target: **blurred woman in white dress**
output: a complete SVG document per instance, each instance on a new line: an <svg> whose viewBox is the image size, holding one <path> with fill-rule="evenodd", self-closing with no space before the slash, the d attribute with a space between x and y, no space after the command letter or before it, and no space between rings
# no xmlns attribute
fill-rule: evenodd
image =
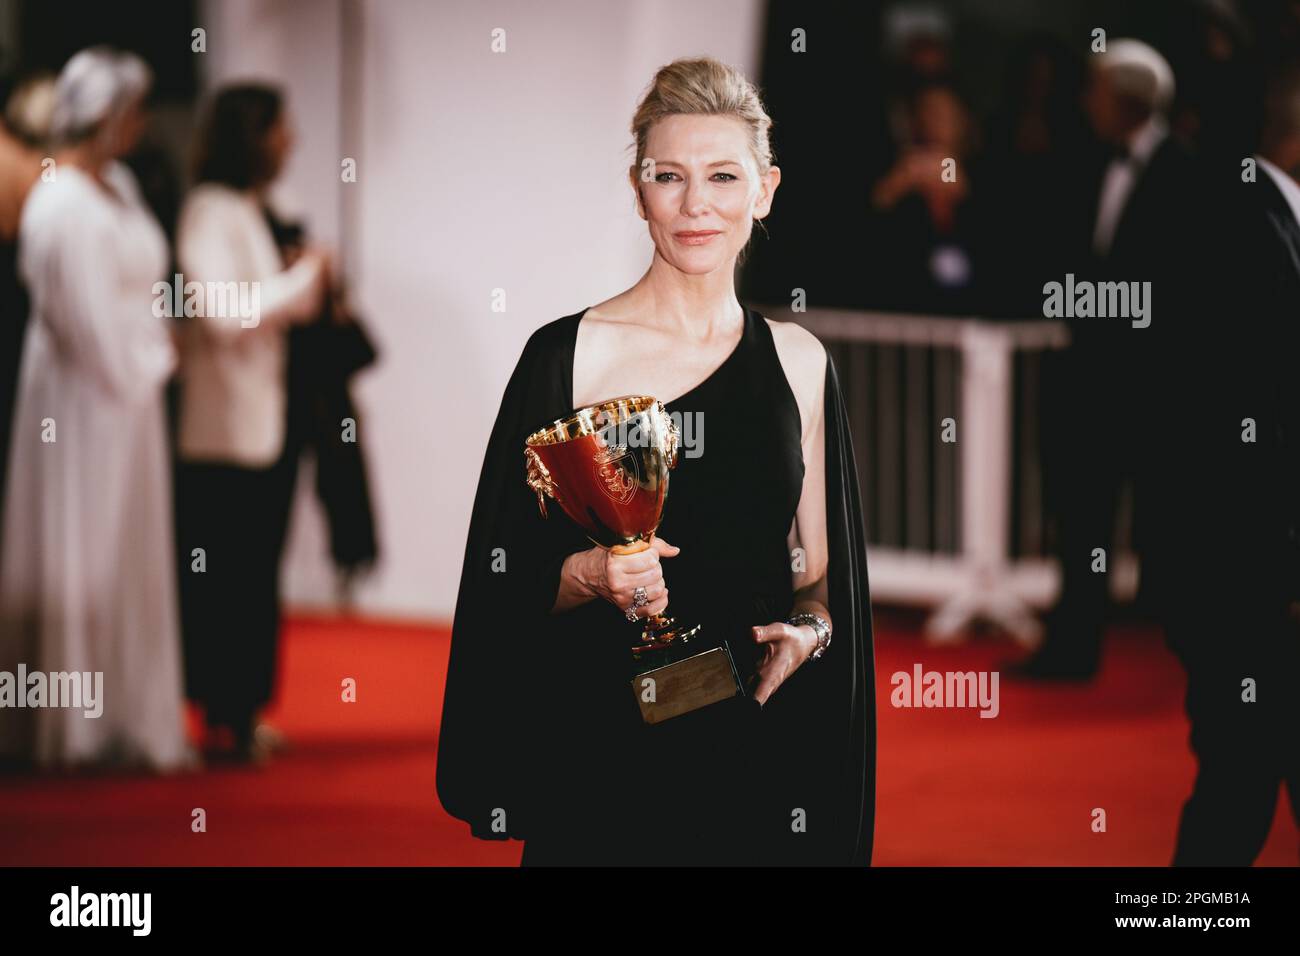
<svg viewBox="0 0 1300 956"><path fill-rule="evenodd" d="M163 232L140 198L136 182L119 159L130 151L144 128L143 100L152 80L147 65L134 55L95 47L76 54L60 73L52 132L62 147L24 206L19 233L19 268L32 300L16 402L0 562L0 672L81 672L87 689L101 671L99 717L80 707L0 708L0 754L46 767L121 765L168 770L193 761L185 734L170 481L163 389L177 362L167 318L156 315L154 286L167 272L168 252Z"/></svg>

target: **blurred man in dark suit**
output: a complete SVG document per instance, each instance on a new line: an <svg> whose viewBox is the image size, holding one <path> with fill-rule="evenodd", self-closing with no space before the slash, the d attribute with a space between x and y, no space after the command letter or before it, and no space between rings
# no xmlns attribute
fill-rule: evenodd
<svg viewBox="0 0 1300 956"><path fill-rule="evenodd" d="M1187 710L1198 768L1194 789L1182 810L1174 865L1250 865L1264 845L1276 810L1279 785L1286 782L1293 814L1300 823L1300 696L1294 689L1300 669L1300 386L1293 368L1300 345L1300 83L1300 73L1290 72L1279 79L1267 100L1266 125L1260 154L1215 168L1213 188L1199 195L1196 204L1218 235L1185 261L1183 283L1199 297L1177 343L1165 342L1173 359L1159 366L1160 392L1152 406L1162 425L1148 433L1160 467L1152 471L1157 493L1148 500L1152 546L1143 558L1171 646L1188 671Z"/></svg>
<svg viewBox="0 0 1300 956"><path fill-rule="evenodd" d="M1022 676L1047 679L1089 679L1099 666L1115 540L1116 517L1124 483L1132 484L1137 514L1145 491L1140 480L1149 447L1142 434L1149 403L1151 357L1162 353L1157 344L1172 335L1188 305L1188 291L1178 279L1191 251L1196 249L1198 170L1188 149L1170 133L1164 116L1174 96L1174 76L1164 57L1143 42L1112 40L1106 52L1093 55L1085 103L1095 134L1110 150L1093 191L1095 202L1090 249L1078 255L1077 278L1102 282L1151 283L1145 327L1136 327L1123 316L1070 318L1071 346L1053 357L1045 378L1043 442L1047 458L1046 492L1049 511L1056 519L1056 549L1062 571L1061 599L1048 617L1044 643L1037 653L1011 671ZM1100 571L1096 548L1104 549L1105 571Z"/></svg>

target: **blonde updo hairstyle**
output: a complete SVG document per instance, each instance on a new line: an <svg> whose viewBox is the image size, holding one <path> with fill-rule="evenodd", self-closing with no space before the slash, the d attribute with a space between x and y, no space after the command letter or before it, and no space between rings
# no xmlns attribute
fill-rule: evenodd
<svg viewBox="0 0 1300 956"><path fill-rule="evenodd" d="M630 174L640 196L640 178L649 132L656 122L673 115L716 115L733 117L743 122L748 132L749 144L761 178L775 163L769 136L772 121L761 100L758 90L738 69L709 57L678 59L660 68L636 109L631 126L636 156Z"/></svg>

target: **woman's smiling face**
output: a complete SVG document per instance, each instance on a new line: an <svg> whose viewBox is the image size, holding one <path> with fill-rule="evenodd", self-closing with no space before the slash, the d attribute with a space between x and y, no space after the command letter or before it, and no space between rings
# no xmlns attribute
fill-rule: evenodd
<svg viewBox="0 0 1300 956"><path fill-rule="evenodd" d="M678 115L671 115L655 123L646 136L645 163L632 173L638 194L638 212L648 223L651 237L661 258L687 274L707 274L721 268L731 269L750 236L754 219L767 216L781 172L775 167L760 175L744 121L725 115Z"/></svg>

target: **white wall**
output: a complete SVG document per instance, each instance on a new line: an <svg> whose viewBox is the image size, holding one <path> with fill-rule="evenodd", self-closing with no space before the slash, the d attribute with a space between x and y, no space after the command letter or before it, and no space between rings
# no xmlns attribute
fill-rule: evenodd
<svg viewBox="0 0 1300 956"><path fill-rule="evenodd" d="M207 14L240 48L213 58L215 28L208 31L214 77L257 69L287 85L302 139L284 185L285 203L298 203L320 236L340 234L340 189L355 189L343 234L358 304L371 321L383 362L359 381L357 390L376 499L383 564L358 595L363 611L449 620L454 606L473 494L504 384L529 333L550 320L605 298L632 284L649 262L650 245L626 184L632 110L657 67L678 56L708 54L738 65L756 78L764 6L761 0L500 2L387 0L218 0ZM300 495L286 572L287 599L300 605L328 604L330 583L315 503ZM343 90L357 108L358 142L349 142L339 105L341 42L351 44L345 60L358 64L359 87ZM345 155L358 159L358 183L339 183L339 159ZM491 52L491 33L506 30L506 53ZM507 312L491 311L493 289L505 289Z"/></svg>

